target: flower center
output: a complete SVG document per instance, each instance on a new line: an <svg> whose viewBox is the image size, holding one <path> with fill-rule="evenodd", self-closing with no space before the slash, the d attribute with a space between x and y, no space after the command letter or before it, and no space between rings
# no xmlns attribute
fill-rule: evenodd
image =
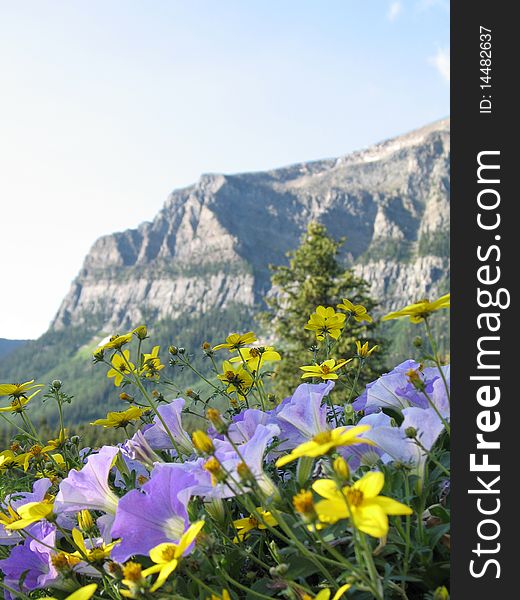
<svg viewBox="0 0 520 600"><path fill-rule="evenodd" d="M167 537L172 540L179 540L183 533L184 533L185 525L184 519L179 516L173 516L168 519L164 527L164 531Z"/></svg>
<svg viewBox="0 0 520 600"><path fill-rule="evenodd" d="M326 365L322 365L321 370L323 374L329 374L331 371L330 367Z"/></svg>
<svg viewBox="0 0 520 600"><path fill-rule="evenodd" d="M364 495L362 491L358 489L352 488L345 491L348 502L351 507L358 507L363 503Z"/></svg>
<svg viewBox="0 0 520 600"><path fill-rule="evenodd" d="M330 441L332 436L330 431L324 431L326 432L321 432L317 434L312 438L314 442L319 443L317 444L322 444L326 443Z"/></svg>
<svg viewBox="0 0 520 600"><path fill-rule="evenodd" d="M176 548L173 544L168 546L162 551L162 559L166 562L168 562L173 560L176 558L175 554Z"/></svg>
<svg viewBox="0 0 520 600"><path fill-rule="evenodd" d="M252 528L257 528L259 523L259 522L254 516L250 515L248 521Z"/></svg>

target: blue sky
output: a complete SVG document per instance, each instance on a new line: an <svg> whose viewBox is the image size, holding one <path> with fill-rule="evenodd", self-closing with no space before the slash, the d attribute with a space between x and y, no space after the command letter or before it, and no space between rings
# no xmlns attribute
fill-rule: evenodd
<svg viewBox="0 0 520 600"><path fill-rule="evenodd" d="M261 170L300 161L342 155L449 115L449 6L442 0L363 1L255 0L139 0L27 0L20 2L0 1L0 70L3 79L0 100L0 262L0 277L5 284L0 299L0 337L36 337L44 332L95 238L152 219L172 189L193 183L201 173Z"/></svg>

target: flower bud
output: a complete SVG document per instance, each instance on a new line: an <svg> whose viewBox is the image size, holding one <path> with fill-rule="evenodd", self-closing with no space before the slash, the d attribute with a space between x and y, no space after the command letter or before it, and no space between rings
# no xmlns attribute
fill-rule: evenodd
<svg viewBox="0 0 520 600"><path fill-rule="evenodd" d="M100 348L93 352L93 361L95 362L99 362L103 361L104 357L104 349L102 348Z"/></svg>
<svg viewBox="0 0 520 600"><path fill-rule="evenodd" d="M192 441L195 448L199 453L204 454L214 454L215 448L212 441L209 437L204 431L200 430L195 430L192 435Z"/></svg>
<svg viewBox="0 0 520 600"><path fill-rule="evenodd" d="M422 347L423 343L423 341L421 337L420 336L416 336L413 341L413 343L414 347L418 348Z"/></svg>
<svg viewBox="0 0 520 600"><path fill-rule="evenodd" d="M58 390L62 387L62 383L60 380L56 379L52 381L51 386L54 390Z"/></svg>
<svg viewBox="0 0 520 600"><path fill-rule="evenodd" d="M147 338L147 328L145 325L141 325L133 330L133 332L137 337L139 340L143 340Z"/></svg>
<svg viewBox="0 0 520 600"><path fill-rule="evenodd" d="M253 475L247 464L244 462L240 462L237 466L237 472L240 479L243 483L250 484L254 482L255 480Z"/></svg>
<svg viewBox="0 0 520 600"><path fill-rule="evenodd" d="M413 439L417 437L418 434L417 430L413 427L407 427L405 430L405 434L407 438Z"/></svg>
<svg viewBox="0 0 520 600"><path fill-rule="evenodd" d="M344 480L348 480L350 473L348 464L344 458L340 456L336 457L333 462L333 467L334 471L338 477Z"/></svg>
<svg viewBox="0 0 520 600"><path fill-rule="evenodd" d="M134 401L134 397L131 396L125 392L121 392L119 396L121 400L126 401L130 403Z"/></svg>
<svg viewBox="0 0 520 600"><path fill-rule="evenodd" d="M446 587L442 586L437 588L434 592L433 596L433 600L449 600L450 596L448 591Z"/></svg>
<svg viewBox="0 0 520 600"><path fill-rule="evenodd" d="M92 530L94 526L94 522L89 511L85 509L78 512L77 518L78 520L78 524L81 530L86 533Z"/></svg>
<svg viewBox="0 0 520 600"><path fill-rule="evenodd" d="M207 418L212 424L218 433L225 433L228 428L228 424L224 420L221 415L220 411L214 408L209 408L206 413Z"/></svg>
<svg viewBox="0 0 520 600"><path fill-rule="evenodd" d="M168 350L170 354L175 356L176 355L178 354L178 348L176 346L170 345Z"/></svg>

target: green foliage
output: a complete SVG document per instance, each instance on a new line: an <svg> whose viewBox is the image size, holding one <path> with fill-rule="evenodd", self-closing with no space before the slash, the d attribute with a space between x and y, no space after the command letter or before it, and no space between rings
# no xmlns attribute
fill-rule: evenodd
<svg viewBox="0 0 520 600"><path fill-rule="evenodd" d="M345 240L335 240L329 236L325 227L317 223L310 223L298 249L289 253L289 266L272 266L272 282L277 294L267 298L269 310L262 315L262 321L278 342L283 353L283 369L279 370L277 377L277 390L283 397L298 385L301 372L298 367L313 363L313 354L308 350L315 342L314 333L303 328L318 305L335 307L345 297L355 304L362 304L370 314L377 305L368 295L366 282L340 263L339 254ZM355 354L355 340L368 341L370 346L379 345L379 350L366 365L361 383L374 379L383 368L385 342L375 334L375 323L358 323L352 318L342 334L335 349L335 358L347 358Z"/></svg>
<svg viewBox="0 0 520 600"><path fill-rule="evenodd" d="M99 319L93 316L81 326L70 326L57 331L51 330L35 341L29 342L0 361L0 381L12 382L23 381L34 378L41 383L48 383L55 379L74 381L74 401L65 407L68 422L76 425L83 424L104 416L110 410L122 410L126 407L119 398L119 391L92 363L92 353L107 333L101 331ZM224 309L215 309L202 315L185 314L173 319L162 320L148 329L155 345L159 345L165 361L168 346L172 344L191 349L199 349L202 343L207 340L216 342L222 340L232 331L246 330L253 327L254 320L252 312L242 306L231 305ZM31 411L37 421L44 419L54 426L57 418L55 407L51 407L49 402L44 403L37 397L32 403ZM167 374L173 381L178 390L182 391L195 384L195 377L191 371L177 368ZM204 374L209 374L211 365L200 351L193 356L193 364Z"/></svg>
<svg viewBox="0 0 520 600"><path fill-rule="evenodd" d="M385 239L373 241L365 253L360 258L361 262L366 263L371 261L392 259L401 262L408 262L412 256L412 242L407 240Z"/></svg>

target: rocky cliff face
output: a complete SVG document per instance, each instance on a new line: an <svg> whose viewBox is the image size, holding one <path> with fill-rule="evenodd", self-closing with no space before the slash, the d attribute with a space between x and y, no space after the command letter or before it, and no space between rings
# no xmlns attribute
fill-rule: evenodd
<svg viewBox="0 0 520 600"><path fill-rule="evenodd" d="M295 248L308 222L312 220L323 222L334 237L347 236L345 260L370 282L373 295L381 301L384 309L390 309L412 300L446 291L449 263L449 120L443 120L413 132L341 158L299 164L271 171L233 175L205 175L193 186L173 192L155 219L134 229L100 238L93 246L52 324L53 329L80 324L92 314L99 316L107 333L146 321L175 316L187 312L202 312L236 303L249 307L259 304L269 289L269 264L283 264L287 251Z"/></svg>

